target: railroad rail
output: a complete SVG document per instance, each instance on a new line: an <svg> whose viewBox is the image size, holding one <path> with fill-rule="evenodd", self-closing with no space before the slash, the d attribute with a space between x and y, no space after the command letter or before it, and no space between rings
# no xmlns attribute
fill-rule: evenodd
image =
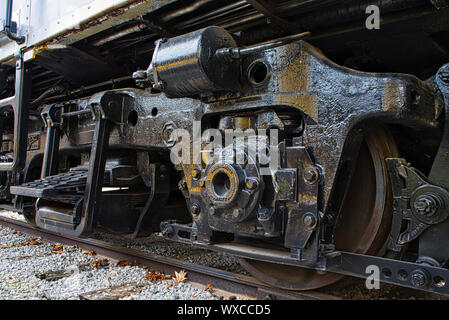
<svg viewBox="0 0 449 320"><path fill-rule="evenodd" d="M189 281L206 285L212 283L214 288L237 294L244 294L254 299L265 300L338 300L339 298L334 296L317 292L294 292L280 289L272 288L252 277L205 266L190 263L167 257L160 256L155 254L111 244L107 242L91 238L83 239L66 236L62 236L56 233L38 228L21 221L1 216L0 217L0 225L34 236L39 237L46 241L61 243L67 245L76 245L85 250L94 251L98 254L112 259L121 260L135 261L141 265L149 267L157 270L161 270L168 274L172 274L176 271L183 269L189 274Z"/></svg>

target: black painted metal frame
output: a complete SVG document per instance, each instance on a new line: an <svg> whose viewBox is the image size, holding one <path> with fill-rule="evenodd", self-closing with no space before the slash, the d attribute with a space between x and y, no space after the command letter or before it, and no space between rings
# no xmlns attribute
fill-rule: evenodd
<svg viewBox="0 0 449 320"><path fill-rule="evenodd" d="M8 162L0 163L0 171L19 171L24 168L26 161L28 126L27 124L28 118L29 100L31 91L31 78L28 71L26 70L22 55L19 55L16 60L15 96L0 100L0 110L8 109L12 109L14 116L14 153L12 162Z"/></svg>

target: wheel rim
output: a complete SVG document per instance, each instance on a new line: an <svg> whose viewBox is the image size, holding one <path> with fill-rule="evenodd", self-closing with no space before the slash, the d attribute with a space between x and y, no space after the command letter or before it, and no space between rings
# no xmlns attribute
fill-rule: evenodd
<svg viewBox="0 0 449 320"><path fill-rule="evenodd" d="M391 198L389 180L384 159L388 157L395 157L399 154L392 139L383 129L378 129L369 133L362 144L350 186L334 236L336 248L343 251L374 255L383 255L385 251L385 244L390 226L391 216ZM341 279L342 275L328 272L323 274L318 271L297 267L276 264L240 258L241 265L256 278L276 287L293 290L308 290L315 289L329 285ZM360 195L360 190L363 190L363 195Z"/></svg>

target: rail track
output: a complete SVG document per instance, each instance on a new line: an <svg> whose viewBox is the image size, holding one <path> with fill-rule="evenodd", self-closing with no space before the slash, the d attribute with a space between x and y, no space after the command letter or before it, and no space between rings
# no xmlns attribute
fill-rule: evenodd
<svg viewBox="0 0 449 320"><path fill-rule="evenodd" d="M249 276L234 273L210 267L198 265L168 257L160 256L156 254L116 245L103 241L89 238L84 239L62 236L56 233L34 227L24 222L2 216L0 216L0 225L34 236L39 237L43 240L50 242L55 242L67 245L76 245L85 250L94 251L98 254L116 260L122 260L135 261L139 264L157 270L161 270L167 274L171 274L182 269L188 273L189 277L189 281L201 284L213 284L214 288L233 293L234 294L243 294L255 299L276 300L337 300L340 298L330 295L317 292L295 292L272 288L257 280Z"/></svg>

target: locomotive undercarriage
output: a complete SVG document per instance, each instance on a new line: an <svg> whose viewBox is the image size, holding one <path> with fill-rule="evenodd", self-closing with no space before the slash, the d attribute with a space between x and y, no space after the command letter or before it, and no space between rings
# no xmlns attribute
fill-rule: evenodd
<svg viewBox="0 0 449 320"><path fill-rule="evenodd" d="M1 183L0 198L4 208L16 210L37 226L67 235L87 237L97 228L141 236L160 231L170 239L238 256L243 266L256 276L274 286L297 290L313 289L333 283L345 275L365 278L368 265L379 266L381 281L449 295L449 280L447 242L449 206L448 153L449 64L426 82L407 74L363 73L334 64L308 42L285 39L272 46L256 46L249 52L226 50L237 45L223 33L223 43L211 44L218 60L213 62L221 72L214 81L201 79L202 74L193 75L191 57L179 51L179 42L190 42L209 35L201 31L190 35L158 42L150 67L133 75L143 89L129 88L98 92L91 96L42 106L37 114L31 114L28 105L30 83L23 57L17 57L15 98L0 101L2 141ZM420 171L401 151L406 130L417 131L422 139L433 139L437 142L429 146L429 159ZM176 61L163 61L164 50L176 55ZM259 148L260 136L264 137L264 148ZM215 128L213 141L207 132ZM212 27L207 32L224 32ZM226 141L228 131L235 135Z"/></svg>

